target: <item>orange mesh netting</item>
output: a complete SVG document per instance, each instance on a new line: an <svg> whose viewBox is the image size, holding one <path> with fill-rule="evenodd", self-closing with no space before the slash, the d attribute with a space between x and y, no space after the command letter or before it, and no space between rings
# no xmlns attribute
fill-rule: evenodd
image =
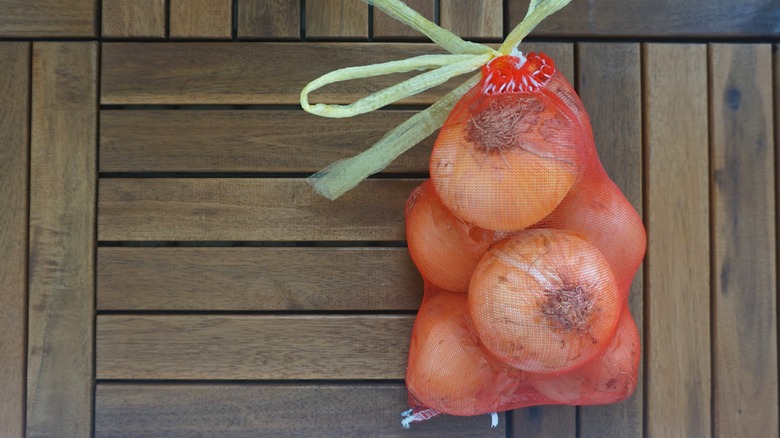
<svg viewBox="0 0 780 438"><path fill-rule="evenodd" d="M630 396L636 385L641 347L637 328L627 308L631 281L645 253L645 231L639 215L607 175L597 157L589 119L575 91L545 54L500 56L482 68L482 80L456 103L440 132L430 160L430 178L412 193L406 207L408 249L425 282L425 295L413 329L407 375L410 404L415 410L407 413L408 423L439 413L475 415L541 404L597 404L617 402Z"/></svg>

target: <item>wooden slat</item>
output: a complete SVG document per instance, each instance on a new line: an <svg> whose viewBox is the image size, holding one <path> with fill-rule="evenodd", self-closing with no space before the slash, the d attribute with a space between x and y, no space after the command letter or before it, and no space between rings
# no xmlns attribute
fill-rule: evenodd
<svg viewBox="0 0 780 438"><path fill-rule="evenodd" d="M442 51L432 44L408 43L311 43L304 44L262 43L106 43L102 45L101 104L298 104L301 90L307 83L328 72L343 67L383 62ZM349 103L372 92L396 83L408 75L387 75L368 80L343 82L329 85L311 96L311 102ZM414 104L430 104L464 81L466 77L459 77L433 89L405 99L399 103ZM521 46L523 50L532 51L541 47L553 53L560 51L571 51L571 44L548 44L534 43Z"/></svg>
<svg viewBox="0 0 780 438"><path fill-rule="evenodd" d="M707 54L705 45L663 44L649 44L645 46L644 60L645 153L648 248L646 271L646 354L647 370L645 391L646 429L651 436L709 436L711 432L710 399L710 284L707 91Z"/></svg>
<svg viewBox="0 0 780 438"><path fill-rule="evenodd" d="M96 436L163 436L172 438L193 436L246 437L290 437L325 436L341 437L432 436L463 437L505 437L505 415L500 416L498 428L490 429L488 416L463 417L443 416L415 424L408 430L401 429L399 413L407 408L406 389L400 384L346 384L342 385L286 384L191 384L169 385L98 384L96 394Z"/></svg>
<svg viewBox="0 0 780 438"><path fill-rule="evenodd" d="M471 38L501 40L503 33L503 5L501 0L440 0L440 18L442 27L449 30L462 38Z"/></svg>
<svg viewBox="0 0 780 438"><path fill-rule="evenodd" d="M734 38L778 36L777 18L780 14L780 3L775 0L742 0L738 3L728 0L651 1L644 0L603 0L599 1L575 1L540 25L533 35L539 37L615 37L641 38L662 37ZM509 0L508 5L509 22L511 27L520 22L527 10L528 2L521 0Z"/></svg>
<svg viewBox="0 0 780 438"><path fill-rule="evenodd" d="M404 379L409 341L414 316L409 315L300 315L212 316L196 315L134 316L102 315L97 317L97 379L218 379L222 380L287 379Z"/></svg>
<svg viewBox="0 0 780 438"><path fill-rule="evenodd" d="M397 20L389 16L377 8L374 8L373 17L373 36L375 40L390 39L412 39L427 40L425 36ZM435 11L435 0L408 0L404 2L430 21L435 21L434 13Z"/></svg>
<svg viewBox="0 0 780 438"><path fill-rule="evenodd" d="M130 179L101 179L98 204L98 235L100 240L153 240L160 241L183 240L218 240L237 241L260 240L382 240L403 240L405 236L403 210L407 197L420 180L368 180L334 202L316 194L304 180L297 179Z"/></svg>
<svg viewBox="0 0 780 438"><path fill-rule="evenodd" d="M57 43L41 42L33 45L30 198L28 356L27 381L27 436L90 436L92 423L93 361L95 183L96 179L97 43Z"/></svg>
<svg viewBox="0 0 780 438"><path fill-rule="evenodd" d="M301 31L300 27L301 5L300 0L238 0L238 20L237 27L238 37L244 39L285 39L296 40L300 38Z"/></svg>
<svg viewBox="0 0 780 438"><path fill-rule="evenodd" d="M413 310L419 308L423 288L421 280L405 248L100 248L98 252L97 305L99 310L236 310L240 311L273 310Z"/></svg>
<svg viewBox="0 0 780 438"><path fill-rule="evenodd" d="M742 436L765 437L778 435L778 380L777 357L775 197L772 83L772 54L770 45L727 45L717 44L710 47L710 67L712 146L712 168L714 267L713 275L714 285L715 330L713 334L714 385L713 392L716 435L721 437Z"/></svg>
<svg viewBox="0 0 780 438"><path fill-rule="evenodd" d="M96 0L0 0L0 37L11 38L44 38L67 37L94 37L96 33Z"/></svg>
<svg viewBox="0 0 780 438"><path fill-rule="evenodd" d="M387 132L413 115L416 111L381 111L346 119L331 119L313 116L302 111L280 110L267 110L213 111L207 110L137 111L110 110L100 112L100 172L169 172L173 171L218 172L315 172L335 161L355 155L368 148ZM385 170L388 172L427 172L430 153L435 137L432 136L400 157Z"/></svg>
<svg viewBox="0 0 780 438"><path fill-rule="evenodd" d="M18 42L8 43L0 43L0 136L0 226L0 254L4 254L0 267L0 346L0 395L0 435L10 437L21 437L24 433L24 409L25 389L27 269L28 184L30 62L30 44Z"/></svg>
<svg viewBox="0 0 780 438"><path fill-rule="evenodd" d="M570 406L562 406L535 406L519 409L512 411L513 436L516 438L574 438L577 436L576 429L576 412L574 407Z"/></svg>
<svg viewBox="0 0 780 438"><path fill-rule="evenodd" d="M170 0L169 34L171 38L182 39L197 38L220 39L231 39L232 27L232 0Z"/></svg>
<svg viewBox="0 0 780 438"><path fill-rule="evenodd" d="M305 35L309 38L332 39L338 38L363 39L368 38L368 6L362 2L350 0L306 0L306 12Z"/></svg>
<svg viewBox="0 0 780 438"><path fill-rule="evenodd" d="M640 46L636 44L607 43L599 44L582 43L578 47L578 92L590 117L599 158L605 169L637 211L642 214L642 113L641 88ZM580 407L578 418L580 437L616 438L641 437L643 428L643 409L642 366L636 391L629 400L615 405ZM641 267L634 279L629 300L630 309L641 333L643 324L643 275Z"/></svg>
<svg viewBox="0 0 780 438"><path fill-rule="evenodd" d="M358 64L369 64L425 54L438 50L432 45L426 44L314 43L299 45L276 43L257 44L249 43L220 44L216 43L107 43L103 45L101 88L102 104L298 104L301 90L307 83L332 70ZM348 103L367 94L395 83L401 75L390 75L369 80L337 83L312 96L311 102ZM431 103L466 79L460 78L427 92L405 99L404 103Z"/></svg>
<svg viewBox="0 0 780 438"><path fill-rule="evenodd" d="M166 0L102 0L102 36L108 38L165 38L166 30Z"/></svg>

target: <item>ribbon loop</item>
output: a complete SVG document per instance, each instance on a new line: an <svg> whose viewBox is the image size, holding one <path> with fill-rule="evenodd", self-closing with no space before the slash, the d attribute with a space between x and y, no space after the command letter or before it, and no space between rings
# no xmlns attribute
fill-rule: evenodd
<svg viewBox="0 0 780 438"><path fill-rule="evenodd" d="M358 67L350 67L334 71L322 76L308 84L301 92L301 105L303 109L310 113L326 117L337 118L349 117L373 111L394 102L421 92L441 84L453 77L479 69L485 63L493 57L490 53L480 55L424 55L404 60ZM394 73L408 72L415 70L427 70L436 68L360 99L348 105L331 105L321 104L309 105L308 94L328 84L354 79L365 78Z"/></svg>
<svg viewBox="0 0 780 438"><path fill-rule="evenodd" d="M452 54L446 55L425 55L402 60L364 66L343 68L324 75L308 84L301 92L300 100L302 108L308 112L325 117L342 118L370 112L443 83L453 77L476 70L496 57L511 53L526 36L545 18L568 4L572 0L531 0L527 14L521 23L511 32L498 51L484 45L466 41L426 19L399 0L362 0L426 35L434 42ZM306 179L317 192L333 201L372 174L382 170L401 154L434 132L443 125L449 112L460 97L480 81L481 74L477 74L425 110L418 113L388 133L370 148L354 157L337 162ZM357 100L347 105L309 104L308 94L324 86L337 82L416 70L431 70Z"/></svg>

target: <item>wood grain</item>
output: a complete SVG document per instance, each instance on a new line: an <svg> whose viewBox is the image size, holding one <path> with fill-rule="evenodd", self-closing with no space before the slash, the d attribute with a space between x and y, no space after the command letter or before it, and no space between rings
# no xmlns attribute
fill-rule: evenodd
<svg viewBox="0 0 780 438"><path fill-rule="evenodd" d="M251 436L286 437L325 436L352 437L410 437L429 436L466 437L504 437L506 420L500 413L499 428L489 429L489 417L485 415L470 417L441 416L422 423L415 424L408 430L401 429L399 413L407 408L406 390L400 383L345 384L309 384L302 382L295 384L261 383L257 384L186 384L170 385L98 384L96 392L96 436L163 436L172 438L198 435L230 438Z"/></svg>
<svg viewBox="0 0 780 438"><path fill-rule="evenodd" d="M97 110L97 44L41 42L33 44L30 203L28 351L27 386L27 437L89 436L91 432L93 391L94 250Z"/></svg>
<svg viewBox="0 0 780 438"><path fill-rule="evenodd" d="M366 39L368 35L368 6L363 2L351 0L306 0L306 13L305 34L307 38L324 39Z"/></svg>
<svg viewBox="0 0 780 438"><path fill-rule="evenodd" d="M4 42L0 44L0 134L0 224L0 251L4 259L0 267L0 330L0 395L0 435L8 437L20 437L24 435L24 416L26 352L27 254L28 202L27 196L29 184L29 122L30 64L30 43Z"/></svg>
<svg viewBox="0 0 780 438"><path fill-rule="evenodd" d="M238 21L237 26L238 37L242 39L248 39L299 40L301 35L300 8L301 4L300 0L238 0Z"/></svg>
<svg viewBox="0 0 780 438"><path fill-rule="evenodd" d="M590 117L599 158L606 171L638 212L642 215L642 111L640 51L640 44L604 43L581 43L577 49L578 78L577 82L579 94ZM641 437L643 432L643 374L641 365L637 388L630 400L614 405L580 407L578 413L579 436L606 438ZM641 267L634 279L629 300L629 307L640 331L640 337L643 331L643 273Z"/></svg>
<svg viewBox="0 0 780 438"><path fill-rule="evenodd" d="M195 110L145 111L103 110L100 119L100 171L105 172L289 172L312 173L337 160L355 155L368 148L387 132L413 115L417 111L380 111L347 119L328 119L293 110ZM427 173L430 152L436 136L432 136L401 156L387 168L386 172Z"/></svg>
<svg viewBox="0 0 780 438"><path fill-rule="evenodd" d="M711 144L712 168L711 181L713 217L714 267L714 307L715 329L713 335L714 384L713 389L716 437L751 436L755 437L778 436L778 385L777 354L775 198L774 151L772 109L772 54L770 45L733 45L715 44L710 47Z"/></svg>
<svg viewBox="0 0 780 438"><path fill-rule="evenodd" d="M409 194L421 180L368 180L334 202L316 194L303 179L259 179L121 179L101 179L98 199L98 235L100 240L116 241L123 240L184 241L191 240L226 241L362 240L387 241L404 239L404 205Z"/></svg>
<svg viewBox="0 0 780 438"><path fill-rule="evenodd" d="M166 38L166 0L102 0L102 37L107 38Z"/></svg>
<svg viewBox="0 0 780 438"><path fill-rule="evenodd" d="M389 16L377 8L374 8L373 17L373 36L375 40L427 40L427 37L395 19ZM408 0L404 2L410 7L432 22L436 22L435 11L435 0Z"/></svg>
<svg viewBox="0 0 780 438"><path fill-rule="evenodd" d="M435 45L415 43L311 43L304 44L276 43L254 44L250 43L106 43L102 45L101 104L160 104L173 105L212 104L299 104L300 91L307 83L332 70L350 66L376 63L433 53L443 53ZM369 80L335 83L312 94L310 102L349 103L372 92L396 83L409 75L378 76ZM453 79L442 85L399 102L405 104L430 104L464 81L466 76ZM572 53L571 44L534 43L521 46L522 50L531 51L543 48L555 56L560 52Z"/></svg>
<svg viewBox="0 0 780 438"><path fill-rule="evenodd" d="M423 288L422 281L405 248L109 248L99 248L97 270L97 305L99 310L215 310L219 311L332 310L415 310L419 307Z"/></svg>
<svg viewBox="0 0 780 438"><path fill-rule="evenodd" d="M646 386L646 430L652 436L707 436L711 435L710 340L710 276L707 92L707 54L705 45L667 44L647 44L644 53L645 154L648 243L646 270Z"/></svg>
<svg viewBox="0 0 780 438"><path fill-rule="evenodd" d="M602 0L598 1L575 1L542 23L531 35L538 37L582 38L586 37L635 38L643 39L660 37L713 39L718 38L774 37L778 35L777 18L780 13L780 3L774 0L743 0L736 4L730 0L649 1L645 0ZM521 21L527 10L528 2L523 0L508 0L509 23L513 26Z"/></svg>
<svg viewBox="0 0 780 438"><path fill-rule="evenodd" d="M96 4L97 0L0 0L0 37L9 38L33 38L92 37L96 36Z"/></svg>
<svg viewBox="0 0 780 438"><path fill-rule="evenodd" d="M441 26L462 38L501 41L503 36L503 5L501 0L440 0L440 14Z"/></svg>
<svg viewBox="0 0 780 438"><path fill-rule="evenodd" d="M187 380L192 379L248 380L261 379L404 379L408 347L413 321L412 315L270 315L234 316L182 315L138 316L99 315L97 319L97 379Z"/></svg>
<svg viewBox="0 0 780 438"><path fill-rule="evenodd" d="M232 0L169 0L170 4L169 28L169 34L172 39L206 38L211 39L230 39L232 31Z"/></svg>
<svg viewBox="0 0 780 438"><path fill-rule="evenodd" d="M299 45L280 43L233 43L228 45L216 43L107 43L103 45L101 89L102 104L298 104L301 90L307 83L332 70L359 64L371 64L441 51L430 44L310 43ZM312 95L311 102L347 103L397 82L402 75L390 75L369 80L345 82L330 85L323 90ZM467 78L462 77L431 90L406 99L402 103L430 104Z"/></svg>
<svg viewBox="0 0 780 438"><path fill-rule="evenodd" d="M512 411L513 437L518 438L574 438L577 436L576 419L576 408L572 406L535 406L519 409Z"/></svg>

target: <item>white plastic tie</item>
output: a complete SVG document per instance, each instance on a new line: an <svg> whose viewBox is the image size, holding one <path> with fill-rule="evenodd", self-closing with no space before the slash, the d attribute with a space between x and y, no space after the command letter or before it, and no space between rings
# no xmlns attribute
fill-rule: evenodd
<svg viewBox="0 0 780 438"><path fill-rule="evenodd" d="M415 409L410 409L401 413L402 417L401 424L404 429L409 429L412 423L425 421L430 419L440 414L440 412L432 408L426 408L414 413Z"/></svg>

